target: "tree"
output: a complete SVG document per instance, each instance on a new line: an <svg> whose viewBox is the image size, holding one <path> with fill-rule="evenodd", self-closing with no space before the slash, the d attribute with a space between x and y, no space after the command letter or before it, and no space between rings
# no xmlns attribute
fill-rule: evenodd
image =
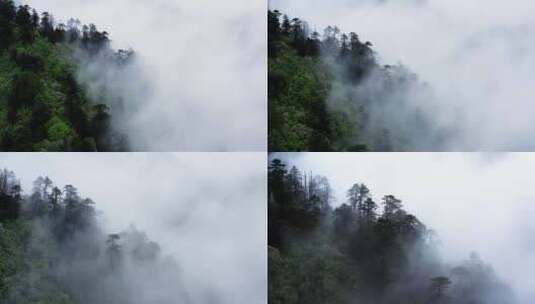
<svg viewBox="0 0 535 304"><path fill-rule="evenodd" d="M40 23L40 19L39 15L35 9L33 9L32 12L31 18L32 22L32 26L35 28L39 27Z"/></svg>
<svg viewBox="0 0 535 304"><path fill-rule="evenodd" d="M280 19L280 12L276 10L272 11L268 9L268 57L275 57L277 54L277 47L275 43L281 34Z"/></svg>
<svg viewBox="0 0 535 304"><path fill-rule="evenodd" d="M383 197L383 217L390 219L400 211L402 207L402 202L394 196L392 195L387 195Z"/></svg>
<svg viewBox="0 0 535 304"><path fill-rule="evenodd" d="M104 151L108 149L110 145L108 138L109 132L111 128L111 116L108 112L110 107L104 104L97 104L93 106L94 115L91 121L91 129L93 132L93 137L98 139L97 142L97 147L100 151Z"/></svg>
<svg viewBox="0 0 535 304"><path fill-rule="evenodd" d="M353 208L346 204L344 204L334 210L334 230L337 236L346 238L350 235L356 231L357 225L358 220L355 213Z"/></svg>
<svg viewBox="0 0 535 304"><path fill-rule="evenodd" d="M18 182L14 173L13 172L6 169L2 169L1 171L0 169L0 194L8 195L9 196L13 196L13 189L14 185L18 184Z"/></svg>
<svg viewBox="0 0 535 304"><path fill-rule="evenodd" d="M48 190L53 184L51 180L47 177L40 176L34 181L32 194L28 203L29 207L27 208L29 211L29 215L33 218L42 216L48 213L50 205L50 194Z"/></svg>
<svg viewBox="0 0 535 304"><path fill-rule="evenodd" d="M46 127L47 122L49 122L53 116L52 109L49 104L41 100L37 100L33 103L30 124L30 128L32 132L34 142L35 141L40 141L47 137L47 133L48 131Z"/></svg>
<svg viewBox="0 0 535 304"><path fill-rule="evenodd" d="M306 40L308 37L308 29L306 23L301 20L297 18L293 18L291 22L290 29L290 37L292 45L297 51L300 56L306 56Z"/></svg>
<svg viewBox="0 0 535 304"><path fill-rule="evenodd" d="M351 52L352 55L356 57L358 55L361 45L362 45L360 41L359 37L356 33L352 32L349 35L349 44Z"/></svg>
<svg viewBox="0 0 535 304"><path fill-rule="evenodd" d="M303 178L301 173L297 167L293 166L287 175L287 182L289 186L289 190L293 193L294 196L297 197L303 192Z"/></svg>
<svg viewBox="0 0 535 304"><path fill-rule="evenodd" d="M40 78L35 73L29 72L24 72L19 74L15 75L12 85L12 89L8 97L8 121L12 123L16 121L16 116L19 109L23 106L32 106L34 101L36 97L40 91L42 86Z"/></svg>
<svg viewBox="0 0 535 304"><path fill-rule="evenodd" d="M349 38L347 34L343 33L341 36L341 44L339 54L339 58L344 59L350 54L349 42L348 40Z"/></svg>
<svg viewBox="0 0 535 304"><path fill-rule="evenodd" d="M40 30L41 34L51 42L55 42L55 35L54 22L52 16L47 12L43 12L41 17Z"/></svg>
<svg viewBox="0 0 535 304"><path fill-rule="evenodd" d="M109 234L108 236L107 243L107 247L106 252L108 256L109 266L110 264L110 269L112 270L116 269L119 265L122 259L122 253L121 249L122 247L119 243L119 242L121 238L119 234Z"/></svg>
<svg viewBox="0 0 535 304"><path fill-rule="evenodd" d="M20 213L21 188L18 180L13 172L6 169L2 169L4 170L0 170L0 223L4 220L14 220L18 218Z"/></svg>
<svg viewBox="0 0 535 304"><path fill-rule="evenodd" d="M447 277L442 276L438 276L431 279L430 288L429 286L430 292L430 299L429 303L446 303L448 299L449 298L445 295L447 290L451 284L451 280Z"/></svg>
<svg viewBox="0 0 535 304"><path fill-rule="evenodd" d="M358 214L359 218L362 217L363 206L366 201L369 197L370 191L366 185L362 184L355 183L347 192L346 197L347 195L349 205L352 206L353 210Z"/></svg>
<svg viewBox="0 0 535 304"><path fill-rule="evenodd" d="M310 178L308 189L309 192L308 197L313 199L314 197L318 198L319 207L322 212L325 212L329 207L332 194L332 190L327 178L323 176L315 176Z"/></svg>
<svg viewBox="0 0 535 304"><path fill-rule="evenodd" d="M17 11L14 2L11 0L1 0L0 3L0 19L3 19L7 21L7 22L11 22L15 20L16 15Z"/></svg>
<svg viewBox="0 0 535 304"><path fill-rule="evenodd" d="M67 42L71 44L77 42L80 38L81 33L80 32L80 28L81 24L80 20L71 18L67 23L66 27L67 27L66 33L67 37Z"/></svg>
<svg viewBox="0 0 535 304"><path fill-rule="evenodd" d="M16 9L13 1L9 0L6 1L2 0L0 3L0 51L7 48L12 43L14 34L14 30L12 24L16 15Z"/></svg>
<svg viewBox="0 0 535 304"><path fill-rule="evenodd" d="M20 32L20 38L23 43L28 44L32 43L34 40L34 30L35 28L33 24L32 17L30 11L30 7L27 5L23 5L18 8L15 18L15 23L19 26Z"/></svg>
<svg viewBox="0 0 535 304"><path fill-rule="evenodd" d="M360 209L360 213L365 221L366 222L374 222L376 219L377 213L376 215L376 210L378 207L376 203L370 198L366 198Z"/></svg>
<svg viewBox="0 0 535 304"><path fill-rule="evenodd" d="M307 38L306 43L306 56L315 57L319 56L320 52L320 45L321 43L319 38L319 34L317 31L313 31L310 37L311 38Z"/></svg>
<svg viewBox="0 0 535 304"><path fill-rule="evenodd" d="M332 55L336 55L339 47L339 43L338 36L340 34L340 30L338 27L334 26L329 26L324 29L323 40L322 46L326 54Z"/></svg>
<svg viewBox="0 0 535 304"><path fill-rule="evenodd" d="M288 36L290 33L291 29L291 25L289 17L285 14L284 16L283 14L283 18L281 26L281 33L286 36Z"/></svg>
<svg viewBox="0 0 535 304"><path fill-rule="evenodd" d="M284 178L287 172L285 168L287 166L279 159L273 159L270 164L268 168L269 174L269 180L271 183L273 188L272 189L276 191L280 191L283 190L284 182Z"/></svg>
<svg viewBox="0 0 535 304"><path fill-rule="evenodd" d="M62 196L62 191L57 187L53 187L51 193L50 197L51 211L51 215L56 218L59 218L59 216L61 212L61 208L60 203Z"/></svg>

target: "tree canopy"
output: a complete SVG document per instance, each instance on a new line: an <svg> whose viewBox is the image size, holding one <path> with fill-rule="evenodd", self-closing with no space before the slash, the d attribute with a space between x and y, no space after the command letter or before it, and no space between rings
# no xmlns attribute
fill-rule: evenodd
<svg viewBox="0 0 535 304"><path fill-rule="evenodd" d="M110 96L99 99L90 96L86 85L79 80L80 66L87 61L104 61L105 65L120 66L134 53L124 50L115 51L111 49L108 33L99 31L94 24L81 25L80 21L72 19L66 24L57 24L51 14L47 12L40 14L27 5L16 6L12 0L0 0L0 151L123 151L127 149L126 138L112 128L110 112L107 104L111 103Z"/></svg>
<svg viewBox="0 0 535 304"><path fill-rule="evenodd" d="M30 195L24 195L19 182L13 172L4 169L0 171L0 302L14 304L38 303L61 304L84 304L107 303L125 304L149 302L154 303L169 296L156 295L151 291L157 288L170 290L168 284L173 286L172 292L187 302L187 297L179 283L180 273L174 261L170 258L163 256L159 245L151 240L142 232L132 227L121 232L105 233L92 200L81 195L74 185L58 186L48 177L37 177Z"/></svg>
<svg viewBox="0 0 535 304"><path fill-rule="evenodd" d="M403 65L381 65L371 42L365 41L355 32L345 33L335 26L329 26L320 33L312 28L302 19L289 17L276 10L268 10L268 61L269 151L403 151L435 148L443 134L434 128L420 109L413 107L414 100L424 103L432 96L431 90Z"/></svg>
<svg viewBox="0 0 535 304"><path fill-rule="evenodd" d="M334 208L328 178L303 173L296 167L289 168L280 159L272 159L268 169L268 295L270 304L378 303L391 304L434 304L439 303L462 304L485 303L515 303L511 289L497 277L491 267L474 254L461 265L452 266L440 260L435 234L415 216L404 210L401 199L387 194L377 203L370 190L363 182L355 183L347 192L347 201ZM320 179L323 187L317 186Z"/></svg>

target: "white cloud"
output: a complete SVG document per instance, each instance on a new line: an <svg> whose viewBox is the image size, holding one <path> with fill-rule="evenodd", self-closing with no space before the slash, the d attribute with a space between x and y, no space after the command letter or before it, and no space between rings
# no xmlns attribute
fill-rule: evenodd
<svg viewBox="0 0 535 304"><path fill-rule="evenodd" d="M194 299L193 303L211 303L206 294L217 299L221 303L265 303L267 278L266 267L266 225L266 157L264 153L182 153L178 154L158 153L77 154L73 153L39 154L2 153L0 157L0 168L8 168L17 174L27 194L31 190L32 182L40 175L47 175L58 185L72 184L77 187L81 195L92 198L103 215L103 220L109 232L118 232L133 224L161 245L163 251L174 256L183 270L185 287Z"/></svg>
<svg viewBox="0 0 535 304"><path fill-rule="evenodd" d="M61 22L73 17L78 18L84 23L94 23L102 30L109 31L115 47L123 48L132 47L140 58L141 75L137 75L129 85L134 88L150 86L147 96L131 96L133 92L123 92L136 108L121 122L127 130L134 150L139 151L263 151L266 145L267 116L266 36L265 3L261 0L235 0L223 2L206 1L162 0L147 1L141 0L88 1L82 0L24 0L40 11L49 11Z"/></svg>
<svg viewBox="0 0 535 304"><path fill-rule="evenodd" d="M308 21L311 25L321 29L327 25L336 25L345 31L356 31L362 39L371 41L384 64L403 63L421 76L421 80L428 82L436 92L437 98L433 100L426 100L420 105L427 111L428 117L438 125L450 127L459 130L446 149L456 151L529 151L535 149L532 121L535 117L535 109L532 105L535 85L535 22L532 17L535 2L526 0L498 1L429 0L413 1L392 0L382 1L339 1L271 0L271 6Z"/></svg>

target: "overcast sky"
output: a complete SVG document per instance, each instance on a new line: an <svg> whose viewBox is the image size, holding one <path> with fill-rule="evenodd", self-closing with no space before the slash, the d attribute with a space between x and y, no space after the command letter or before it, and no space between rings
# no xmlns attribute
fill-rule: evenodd
<svg viewBox="0 0 535 304"><path fill-rule="evenodd" d="M502 277L517 290L521 303L533 303L535 296L533 289L532 271L535 266L535 154L516 154L394 153L303 153L301 154L276 154L275 156L288 160L304 171L327 176L335 190L336 206L345 201L345 192L354 182L365 183L371 190L374 198L377 202L385 195L391 194L403 200L406 209L414 214L430 228L436 231L442 243L442 252L445 259L452 262L467 258L471 251L477 251L484 260L491 263Z"/></svg>
<svg viewBox="0 0 535 304"><path fill-rule="evenodd" d="M121 48L132 47L138 55L139 75L130 75L130 81L139 84L124 94L131 103L127 121L120 122L128 127L131 142L135 151L265 151L267 126L266 25L266 0L195 1L177 0L18 0L42 11L50 11L59 23L72 17L78 18L84 23L95 23L99 29L109 31L114 47ZM147 87L142 96L132 96L134 88Z"/></svg>
<svg viewBox="0 0 535 304"><path fill-rule="evenodd" d="M383 64L403 63L418 74L421 80L429 83L438 97L432 100L425 100L420 106L436 125L460 129L447 148L454 151L535 151L533 121L535 117L535 109L532 105L535 91L535 21L533 17L535 2L531 0L478 0L474 1L456 0L334 0L330 1L314 0L270 0L271 7L307 21L313 29L320 31L327 25L336 25L346 32L355 31L363 41L371 41Z"/></svg>
<svg viewBox="0 0 535 304"><path fill-rule="evenodd" d="M160 243L163 252L174 256L184 271L186 288L196 298L208 293L226 304L243 303L266 303L267 276L266 271L267 217L266 206L266 153L190 153L174 154L158 153L84 154L69 153L47 154L1 153L0 158L0 168L12 169L21 181L26 194L30 193L33 181L39 175L48 176L58 185L72 184L79 189L80 195L94 199L109 232L118 232L132 224L147 233L148 237Z"/></svg>

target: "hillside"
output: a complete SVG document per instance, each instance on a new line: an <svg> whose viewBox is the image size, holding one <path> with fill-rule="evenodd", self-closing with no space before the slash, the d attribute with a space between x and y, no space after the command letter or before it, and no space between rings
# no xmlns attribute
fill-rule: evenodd
<svg viewBox="0 0 535 304"><path fill-rule="evenodd" d="M441 260L438 236L416 217L405 210L401 200L392 195L385 195L380 203L375 201L370 190L364 183L355 183L347 192L347 201L336 208L332 206L332 191L327 177L304 174L295 166L288 170L285 163L274 158L269 165L268 220L268 292L270 304L348 304L352 303L373 304L470 304L479 303L494 304L515 303L513 292L476 253L471 253L466 261L453 265Z"/></svg>
<svg viewBox="0 0 535 304"><path fill-rule="evenodd" d="M269 126L269 151L399 151L436 149L444 134L431 125L419 105L432 97L432 91L413 73L402 65L382 65L371 43L363 40L354 32L347 34L334 26L327 27L322 34L311 30L306 22L298 18L291 18L275 10L269 10L268 15L268 78Z"/></svg>
<svg viewBox="0 0 535 304"><path fill-rule="evenodd" d="M188 301L187 295L181 286L181 274L175 261L171 258L163 255L158 244L149 240L144 233L132 227L118 233L106 233L99 219L99 214L92 199L82 197L74 186L67 185L61 189L47 177L38 177L30 194L25 196L14 173L3 169L0 173L0 303L13 304L45 303L50 304L85 304L108 303L120 304L143 303L167 303L170 298Z"/></svg>
<svg viewBox="0 0 535 304"><path fill-rule="evenodd" d="M72 19L66 24L56 24L52 15L46 12L40 14L28 6L15 6L12 0L0 0L0 151L122 151L127 149L127 139L112 128L110 107L118 102L105 95L105 91L90 95L88 77L81 81L80 72L81 67L89 62L97 62L104 65L119 67L130 59L132 52L123 50L115 51L111 49L107 32L98 31L95 25L81 25L80 21ZM98 78L98 74L91 77Z"/></svg>

